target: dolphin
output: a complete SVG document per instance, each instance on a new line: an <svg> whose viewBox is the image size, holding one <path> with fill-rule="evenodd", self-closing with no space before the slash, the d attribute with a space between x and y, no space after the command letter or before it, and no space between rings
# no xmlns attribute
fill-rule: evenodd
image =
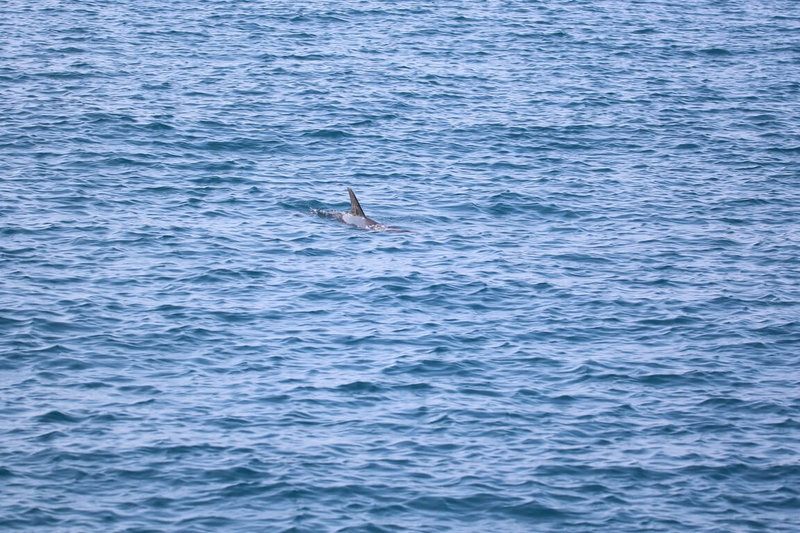
<svg viewBox="0 0 800 533"><path fill-rule="evenodd" d="M347 186L351 204L351 208L349 212L341 214L341 221L347 224L355 226L364 229L380 229L382 225L366 216L355 194L351 188Z"/></svg>
<svg viewBox="0 0 800 533"><path fill-rule="evenodd" d="M347 187L350 199L351 207L349 212L338 212L326 210L320 210L312 209L312 213L322 217L335 219L346 224L354 226L363 229L401 233L410 233L409 231L384 225L366 216L355 194L351 188Z"/></svg>

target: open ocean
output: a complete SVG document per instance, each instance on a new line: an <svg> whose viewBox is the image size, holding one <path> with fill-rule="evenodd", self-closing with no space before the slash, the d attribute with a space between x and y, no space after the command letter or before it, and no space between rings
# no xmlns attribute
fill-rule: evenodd
<svg viewBox="0 0 800 533"><path fill-rule="evenodd" d="M800 532L800 4L794 0L418 1L6 0L0 11L0 530L47 532L751 532ZM403 232L363 230L337 222L329 214L350 210L346 187L353 187L369 217Z"/></svg>

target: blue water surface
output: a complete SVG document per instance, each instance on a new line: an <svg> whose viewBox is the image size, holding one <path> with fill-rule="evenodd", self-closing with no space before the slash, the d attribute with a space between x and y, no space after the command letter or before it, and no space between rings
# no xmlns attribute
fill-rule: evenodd
<svg viewBox="0 0 800 533"><path fill-rule="evenodd" d="M8 0L0 10L0 530L54 532L249 531L503 531L794 532L800 530L800 16L795 0L670 1L370 0L288 2ZM362 230L315 214L348 211L347 186L354 188L368 216L407 233Z"/></svg>

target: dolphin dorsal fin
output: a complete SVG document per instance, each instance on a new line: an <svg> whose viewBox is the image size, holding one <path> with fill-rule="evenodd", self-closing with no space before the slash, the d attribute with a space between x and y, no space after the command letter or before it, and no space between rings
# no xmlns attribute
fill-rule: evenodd
<svg viewBox="0 0 800 533"><path fill-rule="evenodd" d="M347 189L348 191L351 203L351 208L349 214L360 217L367 218L357 199L352 189L348 187Z"/></svg>

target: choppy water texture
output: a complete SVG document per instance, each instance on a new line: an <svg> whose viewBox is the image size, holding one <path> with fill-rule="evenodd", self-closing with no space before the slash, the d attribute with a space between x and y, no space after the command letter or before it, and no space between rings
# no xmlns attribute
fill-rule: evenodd
<svg viewBox="0 0 800 533"><path fill-rule="evenodd" d="M800 227L800 13L794 0L671 3L660 1L231 2L191 0L126 2L4 1L0 40L0 528L17 531L718 531L790 532L800 530ZM312 213L348 210L346 186L354 187L368 216L409 233L358 230Z"/></svg>

